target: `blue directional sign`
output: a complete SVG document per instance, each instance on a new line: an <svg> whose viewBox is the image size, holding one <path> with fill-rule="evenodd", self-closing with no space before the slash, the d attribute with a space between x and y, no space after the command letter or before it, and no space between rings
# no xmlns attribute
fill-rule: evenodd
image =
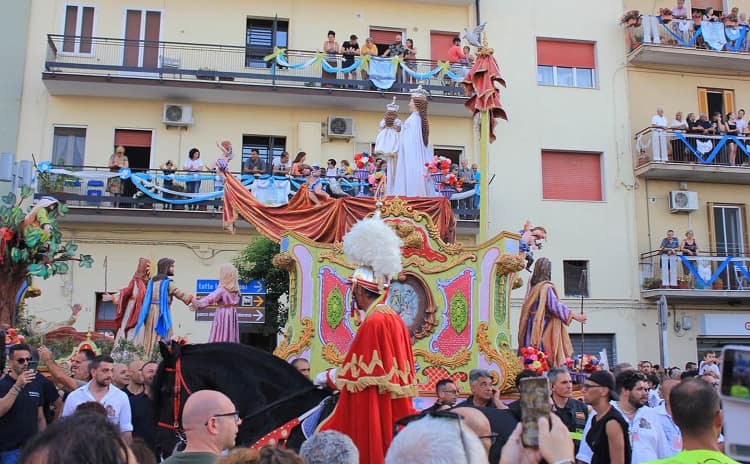
<svg viewBox="0 0 750 464"><path fill-rule="evenodd" d="M240 294L266 294L266 290L261 280L253 280L252 281L244 282L240 281ZM208 294L216 290L219 284L219 280L207 279L198 279L196 282L196 294Z"/></svg>
<svg viewBox="0 0 750 464"><path fill-rule="evenodd" d="M261 324L265 322L265 302L266 290L262 282L257 280L246 282L239 281L241 298L237 310L238 322L242 324L244 323ZM200 297L208 294L216 290L219 285L219 280L207 279L200 279L196 281L196 296ZM212 321L215 315L215 306L211 306L195 311L195 321Z"/></svg>

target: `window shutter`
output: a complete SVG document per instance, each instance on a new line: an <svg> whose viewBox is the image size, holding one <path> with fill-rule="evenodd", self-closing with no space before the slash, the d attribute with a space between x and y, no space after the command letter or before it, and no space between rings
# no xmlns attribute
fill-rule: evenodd
<svg viewBox="0 0 750 464"><path fill-rule="evenodd" d="M430 45L431 59L434 61L448 61L448 51L452 45L453 39L459 35L458 33L440 32L430 32Z"/></svg>
<svg viewBox="0 0 750 464"><path fill-rule="evenodd" d="M544 39L537 39L537 65L542 66L553 66L595 69L595 62L594 43L588 42L574 42L558 40Z"/></svg>
<svg viewBox="0 0 750 464"><path fill-rule="evenodd" d="M607 349L608 362L611 369L617 364L617 358L616 347L614 342L615 334L593 334L585 333L583 339L583 346L584 354L599 356L599 352L603 349ZM574 352L574 356L581 354L581 333L569 333Z"/></svg>
<svg viewBox="0 0 750 464"><path fill-rule="evenodd" d="M93 21L94 22L94 7L83 7L82 18L80 48L79 53L91 53L92 49Z"/></svg>
<svg viewBox="0 0 750 464"><path fill-rule="evenodd" d="M729 113L735 111L734 94L734 90L723 90L723 102L724 112L724 116Z"/></svg>
<svg viewBox="0 0 750 464"><path fill-rule="evenodd" d="M547 151L542 151L542 162L543 198L554 200L573 200L602 201L601 153L586 153Z"/></svg>
<svg viewBox="0 0 750 464"><path fill-rule="evenodd" d="M703 113L708 114L708 90L705 88L698 88L698 109L699 113Z"/></svg>
<svg viewBox="0 0 750 464"><path fill-rule="evenodd" d="M689 3L691 3L691 9L705 9L709 7L713 7L714 9L719 11L723 10L723 0L693 0Z"/></svg>
<svg viewBox="0 0 750 464"><path fill-rule="evenodd" d="M152 135L151 131L125 130L116 130L115 135L115 146L138 147L151 147L151 139Z"/></svg>
<svg viewBox="0 0 750 464"><path fill-rule="evenodd" d="M383 45L392 44L395 40L396 35L402 35L403 38L402 31L392 30L386 30L370 28L370 36L375 44L379 44Z"/></svg>
<svg viewBox="0 0 750 464"><path fill-rule="evenodd" d="M67 6L66 9L64 31L63 52L75 53L75 49L77 26L77 13L78 9L77 6Z"/></svg>

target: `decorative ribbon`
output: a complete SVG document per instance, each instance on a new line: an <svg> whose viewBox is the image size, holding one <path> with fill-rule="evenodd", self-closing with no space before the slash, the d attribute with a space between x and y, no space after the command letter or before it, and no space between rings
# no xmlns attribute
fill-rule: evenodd
<svg viewBox="0 0 750 464"><path fill-rule="evenodd" d="M693 265L693 263L684 256L680 255L680 259L689 271L696 279L696 281L705 287L711 286L727 267L730 263L733 263L735 268L740 270L741 273L750 281L750 273L741 260L735 261L735 257L729 256L720 264L711 276L708 281L704 280Z"/></svg>
<svg viewBox="0 0 750 464"><path fill-rule="evenodd" d="M736 137L736 136L728 134L724 135L713 148L705 159L698 150L690 144L688 140L682 132L674 132L673 135L678 139L683 142L684 146L698 159L701 164L711 164L715 158L719 153L728 140L734 142L741 151L750 157L750 153L745 143ZM698 136L692 140L698 140Z"/></svg>
<svg viewBox="0 0 750 464"><path fill-rule="evenodd" d="M660 16L657 16L657 19L660 24L664 26L664 28L681 46L686 47L693 47L698 37L699 37L703 34L700 28L695 31L693 36L690 41L685 41L683 37L675 32L669 27L667 25Z"/></svg>

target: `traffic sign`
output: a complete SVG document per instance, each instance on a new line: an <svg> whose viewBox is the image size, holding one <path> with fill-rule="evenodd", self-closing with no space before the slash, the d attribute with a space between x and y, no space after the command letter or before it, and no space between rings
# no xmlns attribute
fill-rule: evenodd
<svg viewBox="0 0 750 464"><path fill-rule="evenodd" d="M247 307L237 307L237 312L238 322L241 324L247 323L256 324L261 324L265 323L265 308ZM201 309L195 311L195 321L201 321L210 322L214 320L216 307L209 307Z"/></svg>
<svg viewBox="0 0 750 464"><path fill-rule="evenodd" d="M264 295L266 294L266 290L262 281L258 280L251 280L253 281L244 282L240 281L239 284L241 294L259 294ZM219 280L209 279L198 279L196 282L196 294L207 294L212 292L218 288Z"/></svg>
<svg viewBox="0 0 750 464"><path fill-rule="evenodd" d="M265 303L265 296L257 294L241 294L240 306L245 307L264 307Z"/></svg>

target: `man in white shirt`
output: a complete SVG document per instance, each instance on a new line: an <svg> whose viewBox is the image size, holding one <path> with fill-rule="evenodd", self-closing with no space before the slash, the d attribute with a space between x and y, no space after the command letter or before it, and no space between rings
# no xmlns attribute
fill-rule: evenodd
<svg viewBox="0 0 750 464"><path fill-rule="evenodd" d="M737 135L741 137L744 135L748 126L748 122L744 119L745 113L745 109L740 109L737 113L737 117L735 122L737 130Z"/></svg>
<svg viewBox="0 0 750 464"><path fill-rule="evenodd" d="M132 440L132 434L131 411L128 397L123 391L111 385L113 375L114 361L110 356L98 355L89 364L92 380L83 386L71 392L64 404L62 415L64 417L74 414L79 405L88 402L97 402L104 406L107 412L108 419L120 429L124 440L129 444Z"/></svg>
<svg viewBox="0 0 750 464"><path fill-rule="evenodd" d="M645 406L648 398L648 389L647 380L644 374L636 371L624 371L617 376L616 383L619 396L619 400L610 402L622 415L625 420L629 425L629 430L632 453L631 464L638 464L672 456L669 445L661 425L661 420L653 409ZM576 460L590 464L592 455L591 449L584 439L576 456ZM584 438L590 429L592 417L596 415L596 411L591 411L583 434Z"/></svg>
<svg viewBox="0 0 750 464"><path fill-rule="evenodd" d="M668 123L667 119L664 116L664 110L660 106L656 111L656 115L653 116L651 121L652 147L652 157L654 161L659 161L664 162L668 160L667 149L667 136L666 131Z"/></svg>
<svg viewBox="0 0 750 464"><path fill-rule="evenodd" d="M660 420L660 424L667 440L668 447L672 456L678 453L682 450L682 437L680 429L675 423L672 417L670 398L671 390L676 386L680 384L680 380L670 379L666 379L661 386L661 395L664 401L658 407L654 408Z"/></svg>

